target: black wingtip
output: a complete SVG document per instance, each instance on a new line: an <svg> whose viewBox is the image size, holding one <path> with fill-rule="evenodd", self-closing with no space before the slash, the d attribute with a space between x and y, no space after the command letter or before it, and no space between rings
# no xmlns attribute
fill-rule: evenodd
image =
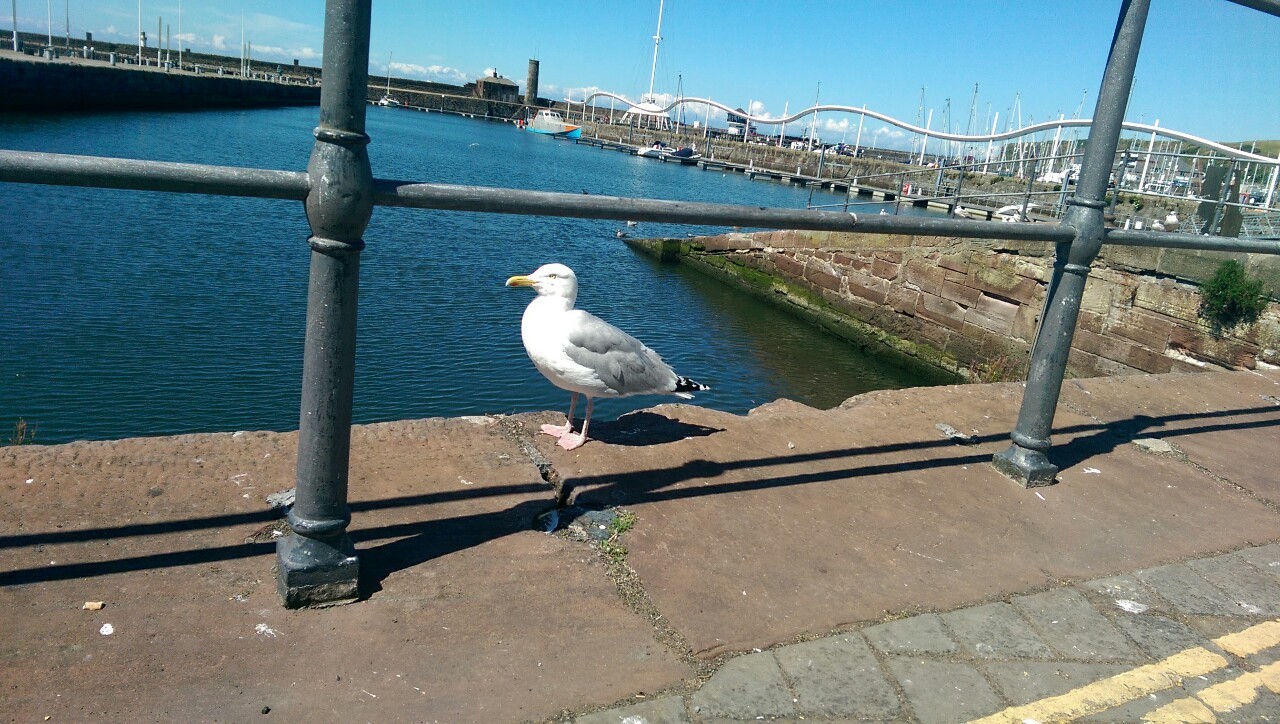
<svg viewBox="0 0 1280 724"><path fill-rule="evenodd" d="M677 376L677 383L675 388L675 392L688 392L705 391L710 390L710 387L702 384L683 376Z"/></svg>

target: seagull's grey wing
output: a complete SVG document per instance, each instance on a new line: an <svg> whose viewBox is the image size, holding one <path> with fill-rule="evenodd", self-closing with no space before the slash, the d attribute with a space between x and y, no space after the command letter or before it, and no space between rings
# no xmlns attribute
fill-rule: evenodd
<svg viewBox="0 0 1280 724"><path fill-rule="evenodd" d="M675 389L677 378L674 372L657 354L635 338L593 315L581 310L575 310L570 313L571 324L567 339L566 353L575 362L594 371L609 390L619 396L652 393L668 393Z"/></svg>

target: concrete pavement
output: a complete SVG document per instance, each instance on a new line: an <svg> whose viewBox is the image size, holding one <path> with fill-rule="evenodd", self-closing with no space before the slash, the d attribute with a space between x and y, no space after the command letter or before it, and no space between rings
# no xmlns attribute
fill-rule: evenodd
<svg viewBox="0 0 1280 724"><path fill-rule="evenodd" d="M1073 380L1065 384L1054 435L1058 485L1024 491L989 467L990 454L1006 445L1021 393L1017 383L871 392L827 412L780 400L743 417L674 404L591 426L599 441L567 453L533 431L556 413L400 422L357 427L353 434L351 531L361 555L363 601L321 611L286 611L278 605L270 568L279 515L264 497L292 486L296 433L236 433L0 449L0 612L0 690L11 721L84 719L480 721L715 721L749 719L957 721L996 715L1011 721L1161 717L1280 718L1275 670L1280 612L1280 489L1273 462L1280 422L1280 373L1269 371ZM558 498L570 501L552 535L536 529ZM635 515L634 527L609 522L618 510Z"/></svg>

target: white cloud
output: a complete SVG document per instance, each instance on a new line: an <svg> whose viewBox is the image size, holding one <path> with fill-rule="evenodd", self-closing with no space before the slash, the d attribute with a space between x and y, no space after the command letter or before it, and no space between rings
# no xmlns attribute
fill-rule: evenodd
<svg viewBox="0 0 1280 724"><path fill-rule="evenodd" d="M105 34L112 35L118 35L120 34L117 28L113 25L109 25L105 30Z"/></svg>
<svg viewBox="0 0 1280 724"><path fill-rule="evenodd" d="M315 59L320 57L320 53L310 47L301 47L292 51L291 55L302 60L308 60Z"/></svg>
<svg viewBox="0 0 1280 724"><path fill-rule="evenodd" d="M895 140L905 138L907 134L905 131L885 125L873 131L873 135L880 139L886 139Z"/></svg>
<svg viewBox="0 0 1280 724"><path fill-rule="evenodd" d="M454 84L461 84L473 80L467 74L458 69L446 66L436 65L425 66L418 64L391 62L390 66L391 72L405 76L439 82Z"/></svg>
<svg viewBox="0 0 1280 724"><path fill-rule="evenodd" d="M217 50L226 50L226 35L218 35L216 34L212 36L212 47Z"/></svg>
<svg viewBox="0 0 1280 724"><path fill-rule="evenodd" d="M482 76L485 77L493 76L497 74L496 68L491 67L487 67L482 71Z"/></svg>
<svg viewBox="0 0 1280 724"><path fill-rule="evenodd" d="M851 126L856 127L856 123L852 125L848 117L838 119L834 118L820 118L819 128L824 132L838 132L842 133L850 130Z"/></svg>
<svg viewBox="0 0 1280 724"><path fill-rule="evenodd" d="M197 37L194 33L179 33L172 37L180 42L184 42L192 44L196 43Z"/></svg>

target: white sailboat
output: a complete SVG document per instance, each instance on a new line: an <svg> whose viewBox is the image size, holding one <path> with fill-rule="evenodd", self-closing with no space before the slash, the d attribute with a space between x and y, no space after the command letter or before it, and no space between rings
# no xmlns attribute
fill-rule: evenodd
<svg viewBox="0 0 1280 724"><path fill-rule="evenodd" d="M393 51L389 56L386 86L383 97L378 102L378 106L389 107L397 107L403 104L390 95L391 65L391 61L393 57Z"/></svg>

